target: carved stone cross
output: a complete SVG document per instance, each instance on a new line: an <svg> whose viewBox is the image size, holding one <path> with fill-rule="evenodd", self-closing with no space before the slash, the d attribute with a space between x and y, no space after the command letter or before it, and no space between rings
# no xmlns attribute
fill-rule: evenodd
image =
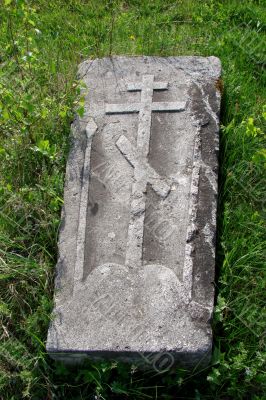
<svg viewBox="0 0 266 400"><path fill-rule="evenodd" d="M166 111L171 112L184 111L186 102L153 102L153 90L168 90L168 82L154 82L154 75L143 75L142 83L138 84L128 84L128 91L141 91L141 99L140 103L121 104L106 104L106 114L127 113L139 113L139 117L137 137L137 148L135 149L127 138L122 134L115 144L128 161L134 168L134 180L132 186L132 190L131 213L128 234L126 256L126 266L131 267L141 267L142 263L142 250L143 234L145 213L146 191L147 183L150 183L156 193L165 199L171 189L165 178L161 178L148 163L148 159L151 130L151 115L153 111L157 111L162 112Z"/></svg>
<svg viewBox="0 0 266 400"><path fill-rule="evenodd" d="M220 95L216 85L221 75L220 61L214 57L127 57L123 56L84 61L79 70L89 91L85 104L84 117L77 116L73 124L73 144L68 160L65 183L64 206L60 231L54 313L49 330L46 346L48 352L54 359L75 363L88 357L94 360L111 359L138 365L144 362L157 371L167 370L175 363L185 368L206 366L211 358L212 336L210 323L214 301L214 285L218 158ZM133 79L137 82L127 84L125 102L125 91L117 90ZM120 104L105 104L115 97ZM152 118L152 112L160 112L161 118ZM166 364L161 357L169 356L170 363ZM153 97L154 92L163 90L163 94ZM118 126L124 129L118 134Z"/></svg>

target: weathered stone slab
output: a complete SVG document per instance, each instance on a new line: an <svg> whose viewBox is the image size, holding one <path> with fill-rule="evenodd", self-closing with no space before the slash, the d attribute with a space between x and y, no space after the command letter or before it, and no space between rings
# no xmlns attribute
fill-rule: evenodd
<svg viewBox="0 0 266 400"><path fill-rule="evenodd" d="M111 358L133 362L143 361L157 369L169 367L175 361L183 365L205 364L209 361L212 345L211 320L214 296L214 285L218 144L220 97L218 81L221 73L220 61L214 57L116 57L83 62L78 73L88 87L85 117L76 119L73 125L73 144L68 161L65 188L65 199L59 243L54 316L48 333L47 350L53 358L67 360Z"/></svg>

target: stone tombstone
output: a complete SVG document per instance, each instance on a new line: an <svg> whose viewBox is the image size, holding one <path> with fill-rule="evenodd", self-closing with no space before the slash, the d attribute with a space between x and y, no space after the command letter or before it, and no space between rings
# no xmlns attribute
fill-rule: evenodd
<svg viewBox="0 0 266 400"><path fill-rule="evenodd" d="M68 362L79 361L88 358L96 360L113 359L135 363L143 362L157 369L172 367L174 363L185 366L206 365L210 359L212 344L211 320L214 300L214 287L219 125L221 65L219 59L212 57L114 57L85 61L80 65L79 76L87 85L85 116L77 117L72 126L73 142L67 166L57 269L54 312L48 333L47 350L53 358Z"/></svg>

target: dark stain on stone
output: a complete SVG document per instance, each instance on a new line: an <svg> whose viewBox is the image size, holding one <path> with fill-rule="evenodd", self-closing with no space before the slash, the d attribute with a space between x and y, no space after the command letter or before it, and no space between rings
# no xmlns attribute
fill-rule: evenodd
<svg viewBox="0 0 266 400"><path fill-rule="evenodd" d="M193 284L193 297L195 301L202 303L210 301L213 295L214 287L207 292L205 287L209 287L210 282L213 282L215 277L215 267L209 244L206 240L204 233L204 228L209 222L211 231L213 234L212 241L215 242L215 226L212 225L212 209L213 205L217 200L217 195L212 189L209 181L205 172L201 171L199 182L198 203L198 207L196 221L198 232L192 238L193 245L195 250L193 265L193 275L198 277L197 284ZM203 163L213 171L217 171L218 165L218 155L215 150L215 138L218 136L217 127L213 118L208 112L202 99L202 95L208 99L210 107L217 116L219 115L219 106L217 105L215 92L216 88L215 82L208 82L203 87L203 95L195 84L191 87L190 94L192 102L191 107L192 113L200 125L201 151L201 158ZM202 116L206 115L209 119L209 123L205 125L202 124Z"/></svg>
<svg viewBox="0 0 266 400"><path fill-rule="evenodd" d="M98 211L99 207L97 202L93 203L95 204L89 203L90 210L92 215L96 215Z"/></svg>
<svg viewBox="0 0 266 400"><path fill-rule="evenodd" d="M222 78L218 78L215 83L215 85L218 91L222 94L224 90L224 86Z"/></svg>
<svg viewBox="0 0 266 400"><path fill-rule="evenodd" d="M61 213L61 221L59 227L59 233L62 234L62 232L63 232L65 228L66 218L65 212L65 208L63 205Z"/></svg>

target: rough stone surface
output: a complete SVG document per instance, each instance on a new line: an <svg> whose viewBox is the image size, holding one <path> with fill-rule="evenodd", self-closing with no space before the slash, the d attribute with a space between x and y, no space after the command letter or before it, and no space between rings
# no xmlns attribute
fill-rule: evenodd
<svg viewBox="0 0 266 400"><path fill-rule="evenodd" d="M212 345L212 334L210 324L213 309L214 287L217 181L218 165L220 93L218 89L221 70L220 61L214 57L115 57L83 62L78 73L88 86L85 117L75 119L72 127L73 143L68 162L66 175L64 205L59 243L54 315L48 332L47 349L53 358L72 362L88 357L93 359L114 358L118 360L143 363L156 369L169 367L174 363L189 366L209 363Z"/></svg>

